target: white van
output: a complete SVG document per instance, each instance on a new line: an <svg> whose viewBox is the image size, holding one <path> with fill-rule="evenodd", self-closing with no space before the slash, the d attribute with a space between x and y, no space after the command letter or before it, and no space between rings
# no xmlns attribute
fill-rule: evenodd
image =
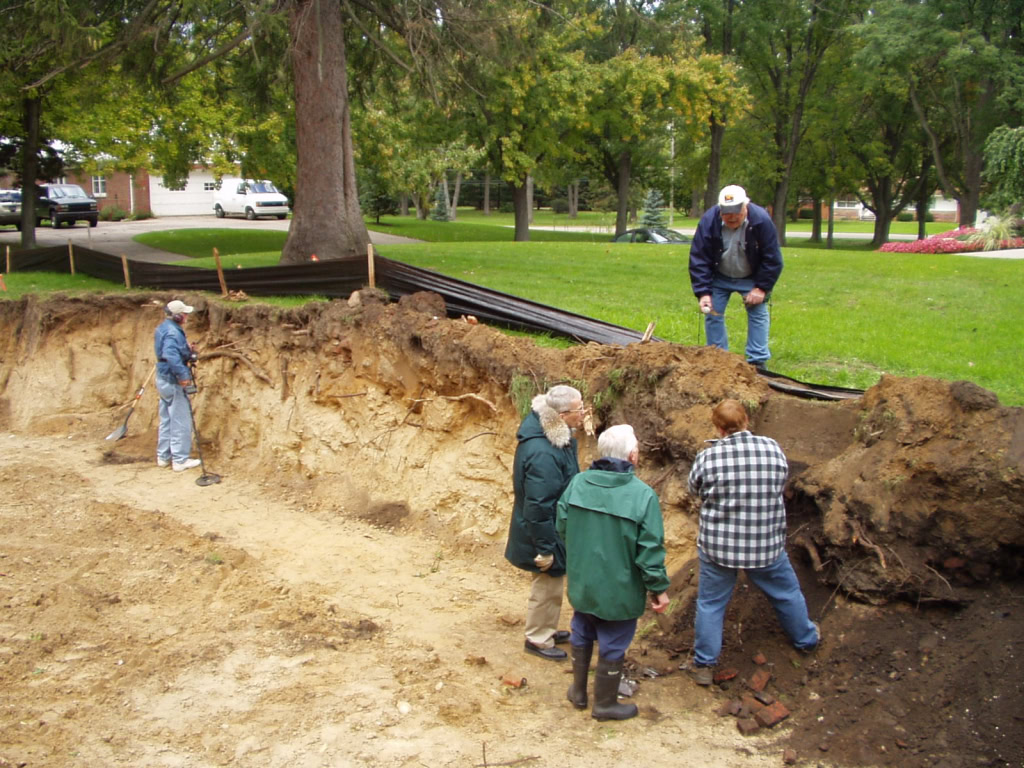
<svg viewBox="0 0 1024 768"><path fill-rule="evenodd" d="M269 181L226 177L222 179L220 189L214 193L214 210L217 217L222 218L228 215L242 215L251 220L261 216L275 216L279 219L284 219L289 211L287 198Z"/></svg>

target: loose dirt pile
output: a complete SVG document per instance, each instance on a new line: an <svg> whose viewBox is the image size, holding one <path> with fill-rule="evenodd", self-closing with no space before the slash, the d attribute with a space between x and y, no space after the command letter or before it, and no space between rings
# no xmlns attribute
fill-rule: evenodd
<svg viewBox="0 0 1024 768"><path fill-rule="evenodd" d="M856 401L820 403L779 396L734 356L716 350L661 344L546 350L481 326L447 320L438 297L424 293L390 306L364 290L357 305L334 301L293 310L208 304L200 296L187 332L201 346L196 416L206 465L225 479L215 487L155 466L156 394L144 393L121 442L104 442L154 363L151 336L167 296L0 302L0 510L0 685L0 766L129 765L169 766L526 765L779 765L787 748L800 764L946 766L1024 765L1021 559L1024 548L1024 414L969 383L887 378ZM579 387L593 406L594 427L629 421L642 439L641 475L662 497L674 601L670 617L645 617L629 657L641 718L599 725L564 701L568 669L521 653L527 580L500 557L511 503L510 471L520 409L536 391L561 381ZM743 400L754 415L753 430L779 439L792 465L788 492L790 551L826 641L810 658L789 649L764 598L741 582L728 614L722 665L737 676L704 692L677 670L692 644L696 504L684 490L690 463L710 435L709 408L726 395ZM780 725L741 737L727 708L766 670L772 674L765 690L792 713ZM581 465L594 458L595 439L582 437Z"/></svg>

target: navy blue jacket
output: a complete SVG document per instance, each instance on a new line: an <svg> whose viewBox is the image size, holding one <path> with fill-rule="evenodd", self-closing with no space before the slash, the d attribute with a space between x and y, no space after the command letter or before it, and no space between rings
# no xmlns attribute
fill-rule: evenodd
<svg viewBox="0 0 1024 768"><path fill-rule="evenodd" d="M745 252L750 265L755 285L767 294L771 292L782 271L783 260L774 223L765 209L753 203L747 203L748 225L746 231ZM693 293L697 298L711 293L713 275L721 261L724 248L722 233L723 225L718 206L714 206L703 215L696 230L690 251L689 270Z"/></svg>
<svg viewBox="0 0 1024 768"><path fill-rule="evenodd" d="M157 328L154 334L154 345L157 361L157 373L166 380L172 380L176 382L191 381L192 377L188 366L191 356L191 350L188 344L183 328L168 316Z"/></svg>

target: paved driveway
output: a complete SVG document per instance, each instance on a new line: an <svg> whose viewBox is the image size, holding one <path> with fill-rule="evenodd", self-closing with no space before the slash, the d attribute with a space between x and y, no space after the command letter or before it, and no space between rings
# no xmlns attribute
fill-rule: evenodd
<svg viewBox="0 0 1024 768"><path fill-rule="evenodd" d="M72 227L65 226L57 230L47 227L36 228L36 241L39 246L65 245L69 242L117 256L123 254L134 260L163 263L184 260L188 257L149 247L133 240L136 235L147 232L201 228L222 228L255 229L288 231L290 220L262 219L251 221L240 218L217 219L214 215L199 216L162 217L135 221L110 222L100 221L94 229L82 223ZM419 241L408 238L370 231L371 241L375 244L414 243ZM14 229L0 229L0 249L8 245L13 249L21 247L20 232Z"/></svg>

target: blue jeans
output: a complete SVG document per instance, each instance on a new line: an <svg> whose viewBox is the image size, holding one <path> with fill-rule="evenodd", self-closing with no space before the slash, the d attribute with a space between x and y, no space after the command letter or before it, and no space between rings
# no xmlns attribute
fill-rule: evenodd
<svg viewBox="0 0 1024 768"><path fill-rule="evenodd" d="M711 293L713 311L705 316L705 331L707 339L707 345L719 347L725 350L729 349L725 320L726 309L732 293L738 293L744 296L755 287L753 278L732 278L717 273L713 275ZM747 312L747 327L746 360L752 364L764 363L771 357L768 344L769 337L770 319L767 301L752 307L744 305Z"/></svg>
<svg viewBox="0 0 1024 768"><path fill-rule="evenodd" d="M158 374L156 381L159 398L158 410L159 418L157 452L158 459L182 463L190 457L192 442L192 424L191 405L181 385L174 381L166 380Z"/></svg>
<svg viewBox="0 0 1024 768"><path fill-rule="evenodd" d="M721 651L724 616L740 569L727 568L711 562L703 553L699 553L699 576L695 628L694 662L696 666L715 666ZM814 648L819 640L817 631L809 617L805 599L787 554L784 550L775 562L764 568L743 569L751 581L766 594L772 604L779 622L795 647L802 650Z"/></svg>
<svg viewBox="0 0 1024 768"><path fill-rule="evenodd" d="M635 634L637 619L607 621L593 615L576 611L570 623L571 633L570 644L578 648L592 646L596 640L599 647L599 656L610 661L615 661L623 658Z"/></svg>

